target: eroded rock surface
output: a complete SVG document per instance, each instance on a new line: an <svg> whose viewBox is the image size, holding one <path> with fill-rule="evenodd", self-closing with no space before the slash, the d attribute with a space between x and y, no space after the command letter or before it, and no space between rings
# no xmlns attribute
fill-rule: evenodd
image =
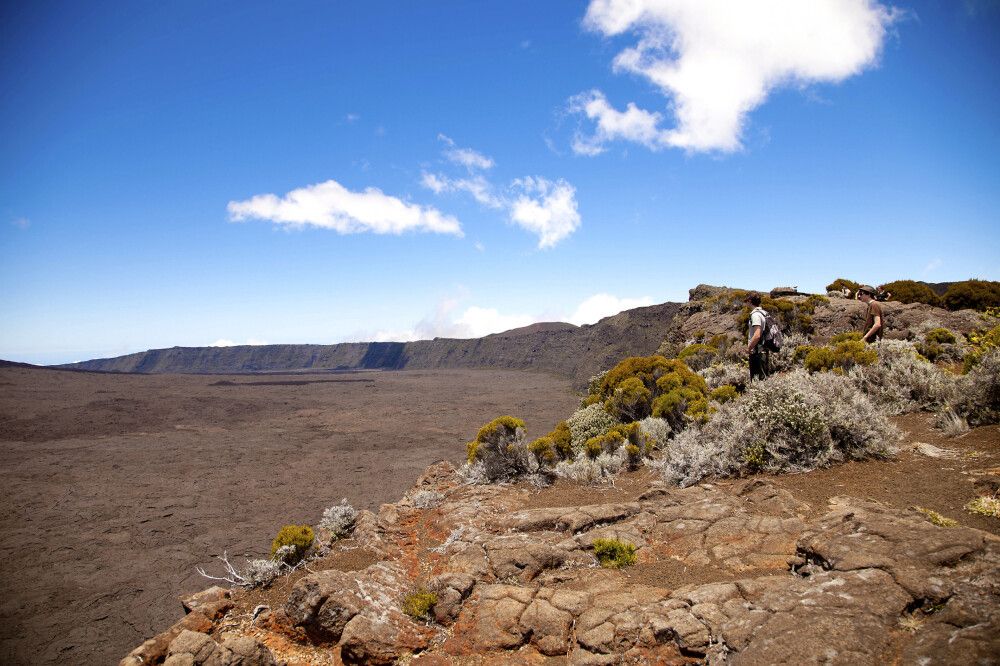
<svg viewBox="0 0 1000 666"><path fill-rule="evenodd" d="M425 664L466 663L471 657L488 663L539 662L548 657L566 657L571 664L654 663L770 664L997 663L1000 645L1000 541L976 529L937 527L916 511L901 511L857 498L837 497L819 511L760 479L674 488L654 482L632 502L520 510L527 489L463 486L447 463L429 469L417 486L441 496L432 508L420 509L407 499L361 519L360 542L380 553L384 560L358 572L316 571L297 581L271 628L283 629L281 640L268 641L268 629L243 622L243 633L272 645L277 659L293 663L316 663L322 653L333 663L389 663L402 659ZM218 655L259 653L235 648L232 633L223 642L183 629L169 639L169 663L206 663ZM637 563L626 572L598 567L592 551L597 538L614 538L636 545ZM438 596L429 618L416 620L401 612L407 595L420 589ZM213 590L191 606L208 610L228 599ZM698 571L711 571L715 582L694 583ZM687 575L669 576L655 573L673 567Z"/></svg>

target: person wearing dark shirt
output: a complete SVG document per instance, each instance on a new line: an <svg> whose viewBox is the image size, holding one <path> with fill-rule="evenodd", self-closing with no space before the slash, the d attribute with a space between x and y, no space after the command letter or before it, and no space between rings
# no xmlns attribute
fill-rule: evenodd
<svg viewBox="0 0 1000 666"><path fill-rule="evenodd" d="M862 340L867 343L870 343L882 340L885 320L881 304L875 298L876 292L874 288L867 285L863 285L858 289L856 298L867 305L866 314L866 318L862 334Z"/></svg>

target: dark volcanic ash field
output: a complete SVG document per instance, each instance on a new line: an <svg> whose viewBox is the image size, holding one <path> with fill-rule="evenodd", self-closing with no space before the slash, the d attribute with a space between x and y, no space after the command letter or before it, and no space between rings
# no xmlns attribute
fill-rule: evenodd
<svg viewBox="0 0 1000 666"><path fill-rule="evenodd" d="M441 459L461 461L465 444L482 424L500 414L513 414L526 419L530 437L545 434L579 404L568 380L520 371L470 370L226 376L184 375L121 375L6 367L0 369L0 466L3 600L0 614L0 664L116 663L128 650L175 621L182 611L175 597L210 585L194 571L200 565L218 571L213 558L225 551L236 558L267 555L271 538L284 523L317 523L324 508L345 497L357 508L377 509L380 503L398 500L428 464Z"/></svg>

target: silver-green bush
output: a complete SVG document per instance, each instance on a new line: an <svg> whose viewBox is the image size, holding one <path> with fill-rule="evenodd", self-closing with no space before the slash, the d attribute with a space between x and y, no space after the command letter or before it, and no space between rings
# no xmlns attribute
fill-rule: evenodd
<svg viewBox="0 0 1000 666"><path fill-rule="evenodd" d="M665 480L687 486L709 476L737 476L758 471L773 472L807 471L836 461L889 456L900 433L866 397L859 393L848 378L828 373L811 374L799 369L753 384L743 397L723 405L709 423L684 430L670 442L660 463Z"/></svg>
<svg viewBox="0 0 1000 666"><path fill-rule="evenodd" d="M572 436L571 443L576 456L579 457L587 440L594 437L606 434L619 423L616 419L605 411L602 404L597 403L578 410L566 420Z"/></svg>
<svg viewBox="0 0 1000 666"><path fill-rule="evenodd" d="M869 366L854 366L849 375L858 388L890 414L897 414L920 410L936 410L955 403L958 397L958 378L919 356L914 345L908 341L886 340L877 345L878 362Z"/></svg>

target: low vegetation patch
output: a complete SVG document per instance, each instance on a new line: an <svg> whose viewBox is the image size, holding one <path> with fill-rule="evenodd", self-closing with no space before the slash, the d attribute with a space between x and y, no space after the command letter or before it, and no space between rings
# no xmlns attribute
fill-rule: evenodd
<svg viewBox="0 0 1000 666"><path fill-rule="evenodd" d="M1000 500L995 497L980 496L974 499L965 505L965 510L974 514L992 517L996 518L1000 518Z"/></svg>
<svg viewBox="0 0 1000 666"><path fill-rule="evenodd" d="M271 545L271 558L293 565L302 560L314 541L314 531L309 525L286 525L281 528Z"/></svg>
<svg viewBox="0 0 1000 666"><path fill-rule="evenodd" d="M422 620L430 619L433 608L437 602L437 594L422 589L409 594L404 598L402 606L402 611L413 619Z"/></svg>
<svg viewBox="0 0 1000 666"><path fill-rule="evenodd" d="M594 554L601 566L607 568L621 568L635 564L637 560L636 553L636 545L615 539L596 539L593 544Z"/></svg>
<svg viewBox="0 0 1000 666"><path fill-rule="evenodd" d="M955 527L959 524L956 520L948 518L933 510L921 507L913 507L918 511L926 516L930 522L938 526L948 528Z"/></svg>
<svg viewBox="0 0 1000 666"><path fill-rule="evenodd" d="M341 503L325 509L322 517L319 523L318 528L328 531L332 539L342 539L349 535L353 528L358 515L358 511L348 503L346 498L342 498Z"/></svg>
<svg viewBox="0 0 1000 666"><path fill-rule="evenodd" d="M706 424L690 428L673 439L666 448L661 463L665 480L688 486L708 476L738 476L759 471L776 472L804 471L842 460L886 457L892 453L899 434L867 397L859 392L849 378L828 373L811 374L798 370L753 384L742 398L723 404L717 415Z"/></svg>

